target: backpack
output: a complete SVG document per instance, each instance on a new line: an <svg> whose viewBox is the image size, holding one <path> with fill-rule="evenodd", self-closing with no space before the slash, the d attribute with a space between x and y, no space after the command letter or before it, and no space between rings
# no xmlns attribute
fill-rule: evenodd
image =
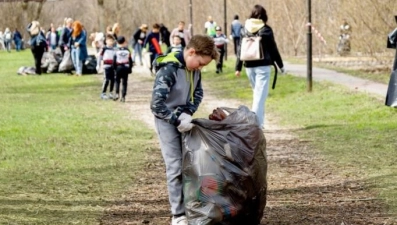
<svg viewBox="0 0 397 225"><path fill-rule="evenodd" d="M264 58L263 50L261 42L261 35L260 37L259 32L255 35L254 35L250 33L246 30L244 30L244 35L241 41L240 52L240 60L243 61L251 61L260 60Z"/></svg>
<svg viewBox="0 0 397 225"><path fill-rule="evenodd" d="M264 53L263 48L261 42L260 29L255 35L249 32L245 29L244 30L243 37L241 41L240 50L240 60L243 61L253 61L260 60L264 59ZM277 67L273 61L274 70L275 68L275 73L272 86L272 89L275 89L276 84L277 80L277 76L278 72Z"/></svg>

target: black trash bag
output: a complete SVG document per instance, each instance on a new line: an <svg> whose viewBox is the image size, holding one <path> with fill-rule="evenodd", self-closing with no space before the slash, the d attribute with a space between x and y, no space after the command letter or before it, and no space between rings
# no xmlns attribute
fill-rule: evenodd
<svg viewBox="0 0 397 225"><path fill-rule="evenodd" d="M97 74L97 69L96 71L97 63L97 59L95 55L89 55L85 61L83 65L83 69L82 70L83 74Z"/></svg>
<svg viewBox="0 0 397 225"><path fill-rule="evenodd" d="M386 98L385 105L392 107L397 107L397 70L394 70L391 74L389 82L388 87Z"/></svg>
<svg viewBox="0 0 397 225"><path fill-rule="evenodd" d="M193 119L194 128L183 137L183 164L182 169L185 210L190 225L211 225L215 224L226 225L256 225L260 223L266 205L267 177L266 141L263 132L257 124L256 115L245 106L241 106L237 109L224 108L229 114L224 120L218 121L203 119Z"/></svg>

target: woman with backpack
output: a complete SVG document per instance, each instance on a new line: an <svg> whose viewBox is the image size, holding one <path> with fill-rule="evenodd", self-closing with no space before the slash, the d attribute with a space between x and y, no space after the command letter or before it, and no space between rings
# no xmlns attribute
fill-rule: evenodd
<svg viewBox="0 0 397 225"><path fill-rule="evenodd" d="M29 44L31 48L32 53L34 57L35 63L35 71L37 75L41 75L41 61L44 53L47 49L47 44L46 39L44 34L40 29L40 25L38 21L33 21L28 25L27 30L31 38L30 39Z"/></svg>
<svg viewBox="0 0 397 225"><path fill-rule="evenodd" d="M240 38L242 43L244 37L248 36L256 37L260 37L258 48L258 50L262 54L257 58L252 58L243 62L241 56L249 49L245 49L241 42L237 57L235 75L239 78L243 63L246 69L246 73L253 89L253 96L252 111L256 113L258 121L258 125L263 129L264 128L265 114L265 103L268 95L271 67L275 62L283 74L285 72L283 62L277 47L274 37L272 28L266 24L268 19L266 11L264 7L260 5L255 5L248 20L246 20L244 28Z"/></svg>

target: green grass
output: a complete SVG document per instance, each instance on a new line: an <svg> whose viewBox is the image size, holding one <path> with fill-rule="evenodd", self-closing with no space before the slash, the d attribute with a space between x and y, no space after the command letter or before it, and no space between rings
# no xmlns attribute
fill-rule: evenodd
<svg viewBox="0 0 397 225"><path fill-rule="evenodd" d="M362 179L367 182L367 185L391 206L392 213L397 213L397 162L397 142L396 138L397 130L397 110L384 106L384 102L368 95L349 91L347 88L327 83L314 83L312 94L306 91L306 79L288 75L279 76L276 89L270 91L270 95L267 101L267 112L277 116L281 124L287 126L300 127L296 133L303 139L309 140L309 146L330 160L342 175L352 179ZM214 75L213 71L203 74L207 84L217 89L219 97L230 98L228 97L238 98L251 103L252 93L244 72L239 79L234 76L234 63L231 59L225 64L224 74ZM214 66L210 66L211 71Z"/></svg>
<svg viewBox="0 0 397 225"><path fill-rule="evenodd" d="M0 51L0 77L1 83L0 94L2 98L0 104L0 224L97 224L104 208L125 191L134 180L134 171L140 169L142 156L149 148L154 133L146 128L138 121L131 121L128 110L117 102L103 101L99 99L101 83L97 76L72 77L61 74L44 74L40 76L19 76L15 73L20 66L30 66L34 63L32 55L29 50L18 53L14 52L10 54Z"/></svg>

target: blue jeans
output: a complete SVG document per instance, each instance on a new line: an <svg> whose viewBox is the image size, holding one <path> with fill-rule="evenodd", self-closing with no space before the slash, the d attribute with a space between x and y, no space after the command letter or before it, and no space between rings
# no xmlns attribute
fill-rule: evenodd
<svg viewBox="0 0 397 225"><path fill-rule="evenodd" d="M137 42L134 46L133 61L136 62L135 60L137 53L139 57L140 58L140 62L143 63L142 56L142 45L138 43Z"/></svg>
<svg viewBox="0 0 397 225"><path fill-rule="evenodd" d="M71 56L75 70L76 70L76 74L82 75L82 69L83 63L81 59L80 61L80 48L72 48L71 51Z"/></svg>
<svg viewBox="0 0 397 225"><path fill-rule="evenodd" d="M14 41L15 45L16 51L20 51L21 50L22 40L16 40Z"/></svg>
<svg viewBox="0 0 397 225"><path fill-rule="evenodd" d="M246 72L253 90L253 95L252 110L257 116L258 121L258 125L263 129L265 118L265 103L268 95L269 89L271 66L260 66L258 67L246 68Z"/></svg>

